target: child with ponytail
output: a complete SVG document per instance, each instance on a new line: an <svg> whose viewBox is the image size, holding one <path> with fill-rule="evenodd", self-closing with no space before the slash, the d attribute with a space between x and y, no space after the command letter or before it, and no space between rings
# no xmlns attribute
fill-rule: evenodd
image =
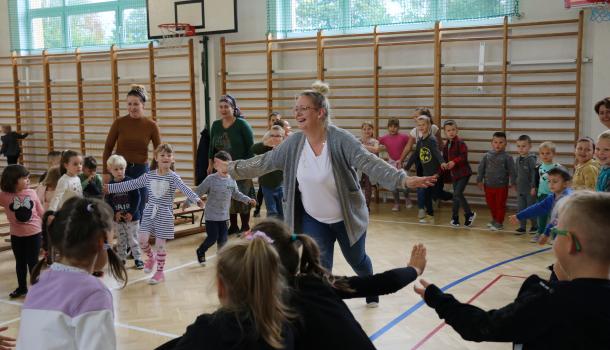
<svg viewBox="0 0 610 350"><path fill-rule="evenodd" d="M367 349L376 349L373 344L345 303L342 299L361 298L394 293L417 279L424 271L426 264L426 249L421 243L413 246L411 256L407 266L368 276L344 277L333 276L321 265L319 248L313 239L307 235L291 233L286 225L280 221L267 219L253 227L252 232L262 232L271 239L280 257L288 283L292 287L291 304L299 314L299 319L296 323L295 343L297 349L348 349L352 350Z"/></svg>
<svg viewBox="0 0 610 350"><path fill-rule="evenodd" d="M17 349L116 349L112 293L101 281L92 276L92 272L101 269L109 262L111 275L126 285L127 275L125 268L109 246L113 233L113 214L111 208L105 203L99 200L74 197L67 200L58 212L46 212L43 218L43 233L48 236L50 246L59 252L60 258L51 265L47 271L40 273L42 266L46 265L46 260L42 259L32 273L33 284L27 296L21 312L21 322L17 345ZM52 214L54 218L50 223L48 219Z"/></svg>
<svg viewBox="0 0 610 350"><path fill-rule="evenodd" d="M281 272L280 259L269 237L259 232L240 240L229 243L220 250L217 257L216 279L218 296L221 306L216 312L199 316L193 324L188 327L184 335L161 346L156 350L185 349L259 349L267 350L276 349L294 349L293 334L289 325L292 314L284 302L285 289Z"/></svg>

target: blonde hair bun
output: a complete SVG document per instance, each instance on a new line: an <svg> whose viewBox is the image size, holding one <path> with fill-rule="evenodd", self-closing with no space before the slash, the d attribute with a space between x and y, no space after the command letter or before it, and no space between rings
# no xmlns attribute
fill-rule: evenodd
<svg viewBox="0 0 610 350"><path fill-rule="evenodd" d="M325 96L330 92L330 88L328 84L322 81L317 80L311 85L311 89L315 92L319 93Z"/></svg>

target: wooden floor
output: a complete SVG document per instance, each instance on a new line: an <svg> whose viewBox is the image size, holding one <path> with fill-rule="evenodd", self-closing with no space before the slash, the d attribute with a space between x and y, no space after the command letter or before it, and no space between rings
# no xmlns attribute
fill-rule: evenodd
<svg viewBox="0 0 610 350"><path fill-rule="evenodd" d="M490 216L485 208L478 208L478 217L472 229L456 229L449 226L450 210L446 204L437 215L437 222L433 225L417 224L415 209L391 212L389 203L373 206L367 241L367 251L377 272L406 264L412 243L422 242L428 247L428 264L423 277L439 286L451 286L449 291L465 302L473 298L473 304L486 308L499 307L511 301L516 294L524 276L535 273L547 276L546 267L554 260L549 250L525 256L545 248L529 242L530 236L515 236L512 231L490 232L485 228ZM182 333L198 314L213 311L218 305L213 279L214 269L213 264L203 268L195 263L195 249L202 239L201 234L178 239L169 243L166 282L156 286L146 284L147 275L130 267L134 262L128 261L130 282L126 288L117 290L115 282L107 280L108 287L113 288L117 333L119 349L150 349ZM421 299L408 286L396 294L381 297L379 309L367 309L363 300L351 300L346 302L379 349L512 349L510 344L480 344L463 341L450 327L443 327L435 312L420 303ZM0 326L9 325L8 336L18 334L21 299L10 301L7 294L16 287L13 257L11 251L0 253ZM353 274L337 247L335 254L335 274ZM216 254L213 247L208 256Z"/></svg>

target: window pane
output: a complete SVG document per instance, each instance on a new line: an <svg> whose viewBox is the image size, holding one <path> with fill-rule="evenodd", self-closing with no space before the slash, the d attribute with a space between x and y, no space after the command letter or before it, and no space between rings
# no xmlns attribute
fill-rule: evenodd
<svg viewBox="0 0 610 350"><path fill-rule="evenodd" d="M122 36L122 43L127 44L140 43L148 41L147 26L147 17L145 8L141 8L139 9L129 9L123 11Z"/></svg>
<svg viewBox="0 0 610 350"><path fill-rule="evenodd" d="M35 9L48 8L62 6L64 1L60 0L29 0L29 8L31 9Z"/></svg>
<svg viewBox="0 0 610 350"><path fill-rule="evenodd" d="M45 18L34 18L32 21L32 42L31 49L57 48L61 48L65 47L62 22L61 17L47 17Z"/></svg>
<svg viewBox="0 0 610 350"><path fill-rule="evenodd" d="M105 12L100 12L81 15L68 16L70 47L96 46L101 45L109 45L114 42L116 27L116 19L114 10Z"/></svg>
<svg viewBox="0 0 610 350"><path fill-rule="evenodd" d="M343 12L342 5L343 1L337 0L293 0L293 4L292 9L294 9L294 13L284 13L284 17L292 17L292 28L301 31L306 31L317 30L321 28L337 28L344 27L342 14Z"/></svg>
<svg viewBox="0 0 610 350"><path fill-rule="evenodd" d="M66 0L66 6L78 5L87 4L99 3L106 2L115 2L115 0Z"/></svg>

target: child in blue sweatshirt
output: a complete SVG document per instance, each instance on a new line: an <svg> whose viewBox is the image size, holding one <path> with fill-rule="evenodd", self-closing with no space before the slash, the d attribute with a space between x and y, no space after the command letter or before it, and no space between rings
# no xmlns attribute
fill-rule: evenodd
<svg viewBox="0 0 610 350"><path fill-rule="evenodd" d="M557 167L547 171L549 187L552 193L543 200L532 205L516 214L509 217L512 224L519 224L519 221L543 215L548 215L552 213L555 206L559 200L571 195L573 191L570 185L572 177L568 171L562 167ZM539 244L545 244L550 234L551 230L556 224L557 219L554 213L545 228L542 235L537 235L537 240Z"/></svg>

